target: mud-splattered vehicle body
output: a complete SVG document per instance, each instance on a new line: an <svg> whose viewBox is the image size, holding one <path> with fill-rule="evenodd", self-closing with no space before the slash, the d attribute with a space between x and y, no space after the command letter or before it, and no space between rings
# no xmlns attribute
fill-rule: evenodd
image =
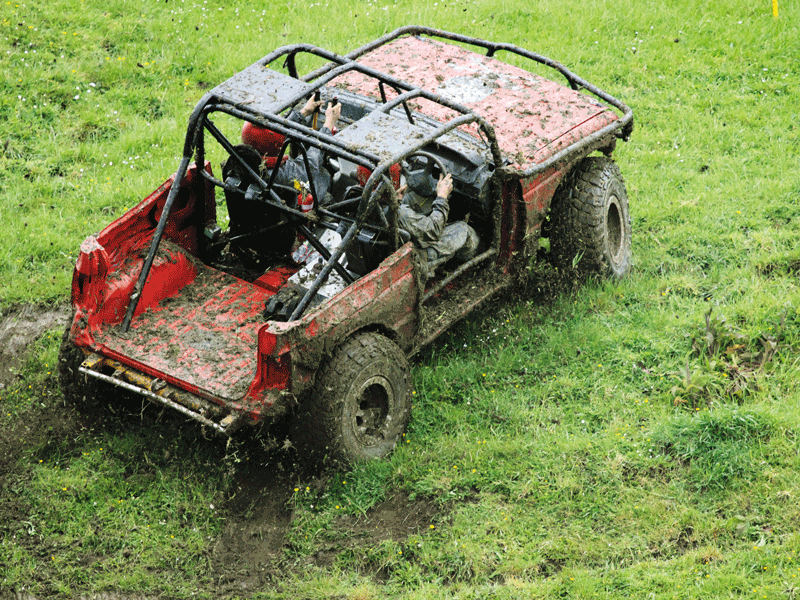
<svg viewBox="0 0 800 600"><path fill-rule="evenodd" d="M175 408L219 432L230 433L245 424L268 424L292 411L320 451L344 462L386 455L393 447L409 419L411 391L408 357L491 296L523 278L545 235L557 260L604 274L623 276L630 264L630 222L624 186L611 156L618 138L628 138L633 124L631 109L551 60L519 48L421 27L406 27L342 56L308 44L281 47L207 93L190 116L182 159L174 176L132 209L81 245L72 283L74 318L65 334L61 357L61 380L66 395L78 402L120 387ZM408 172L452 172L451 220L468 220L481 240L477 256L464 264L448 264L426 278L417 250L397 224L398 196L394 192ZM288 189L275 183L274 173L292 151L304 161L310 148L323 150L333 182L325 204L316 190ZM338 131L328 134L287 116L316 92L343 105ZM566 79L567 87L495 58L501 52L519 63L547 67ZM314 268L299 282L303 253L315 256ZM218 225L217 210L224 200L231 226ZM228 136L214 121L237 121ZM301 75L297 64L316 63L313 71ZM224 156L219 175L211 162Z"/></svg>

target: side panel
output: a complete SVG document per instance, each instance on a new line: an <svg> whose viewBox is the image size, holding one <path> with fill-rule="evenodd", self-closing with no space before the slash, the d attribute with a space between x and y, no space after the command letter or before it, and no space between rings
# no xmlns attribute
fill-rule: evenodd
<svg viewBox="0 0 800 600"><path fill-rule="evenodd" d="M75 344L87 347L93 347L93 334L102 328L120 322L124 315L133 286L138 275L173 180L172 177L135 207L113 222L95 236L90 236L82 243L73 276L72 289L72 302L76 313L72 333ZM196 167L192 166L177 198L165 232L165 237L181 246L189 256L196 256L200 249L205 224L215 219L214 187L208 181L198 179ZM167 259L154 265L137 311L138 315L164 297L173 294L195 276L196 270L188 256L184 255L183 260ZM198 183L203 184L204 195L199 199L195 192ZM210 164L206 162L206 170L210 172Z"/></svg>
<svg viewBox="0 0 800 600"><path fill-rule="evenodd" d="M521 183L523 202L525 209L525 255L529 258L535 256L538 248L542 224L550 207L554 194L560 183L565 171L561 169L553 168L537 176L523 179Z"/></svg>
<svg viewBox="0 0 800 600"><path fill-rule="evenodd" d="M519 181L515 179L507 179L502 183L501 190L500 206L501 210L499 215L500 219L499 229L494 236L499 240L498 246L499 250L496 263L503 272L507 272L509 265L522 247L525 233L525 215L524 204Z"/></svg>
<svg viewBox="0 0 800 600"><path fill-rule="evenodd" d="M292 372L292 394L299 395L313 383L313 377L321 362L344 340L355 332L364 329L377 329L387 333L406 352L413 346L419 325L419 304L420 292L414 269L415 253L409 242L388 258L375 270L354 283L323 305L321 309L308 314L299 321L289 323L271 322L264 325L259 332L259 345L260 359L274 365L274 360L289 355ZM258 384L250 389L249 395L256 395ZM281 364L287 364L284 358Z"/></svg>

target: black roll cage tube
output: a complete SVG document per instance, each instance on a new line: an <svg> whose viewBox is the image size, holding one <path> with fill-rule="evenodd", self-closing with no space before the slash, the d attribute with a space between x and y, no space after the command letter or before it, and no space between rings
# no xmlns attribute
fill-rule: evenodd
<svg viewBox="0 0 800 600"><path fill-rule="evenodd" d="M297 44L278 48L255 63L265 67L285 55L284 65L291 77L310 84L308 88L294 94L267 114L249 111L246 105L238 103L221 103L210 91L199 101L190 117L181 161L176 172L147 256L130 298L122 329L128 331L167 222L172 206L187 172L192 155L196 151L196 164L204 164L204 144L202 132L210 124L209 132L244 166L270 197L264 201L296 217L309 218L304 213L286 206L272 189L277 165L268 184L249 168L226 138L206 119L209 113L217 111L229 114L296 139L302 144L310 144L373 170L364 187L355 219L317 277L292 314L290 320L298 319L333 269L343 269L338 261L378 200L379 185L391 185L386 172L392 165L460 126L475 122L492 155L496 175L502 178L535 176L611 134L628 140L633 128L633 111L622 102L578 76L556 61L510 44L492 42L446 31L422 26L406 26L398 29L342 56L310 44ZM523 171L504 164L493 127L480 116L464 106L356 62L357 58L405 35L433 37L484 48L487 56L492 57L499 51L507 51L552 68L564 76L573 90L584 89L622 112L622 116L612 123L560 151L544 161ZM383 160L373 153L348 147L332 136L290 121L279 115L344 72L355 70L377 80L384 104L376 110L387 113L401 103L410 123L415 123L406 101L420 96L462 114L434 130L412 147ZM296 55L301 52L327 59L329 63L301 77L296 69ZM399 94L392 101L386 102L384 84L391 87ZM196 179L199 187L205 179L214 180L201 168L203 177ZM391 209L396 212L396 206L391 202ZM308 173L307 157L303 155Z"/></svg>

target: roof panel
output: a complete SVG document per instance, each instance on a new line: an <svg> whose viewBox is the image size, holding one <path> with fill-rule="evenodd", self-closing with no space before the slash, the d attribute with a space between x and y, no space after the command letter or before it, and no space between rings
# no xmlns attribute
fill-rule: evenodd
<svg viewBox="0 0 800 600"><path fill-rule="evenodd" d="M501 150L521 168L528 168L545 160L574 139L570 132L580 127L579 138L603 127L618 118L609 108L591 97L517 67L454 45L419 37L402 37L359 57L358 61L409 83L472 109L494 127ZM355 73L349 73L334 82L352 91L374 97L376 92L375 82ZM456 114L446 107L432 102L410 102L415 109L440 121L450 120Z"/></svg>
<svg viewBox="0 0 800 600"><path fill-rule="evenodd" d="M273 113L280 110L289 98L302 95L311 89L310 85L302 81L256 63L236 74L213 89L212 93L224 100L235 104L244 105L255 111L263 113Z"/></svg>

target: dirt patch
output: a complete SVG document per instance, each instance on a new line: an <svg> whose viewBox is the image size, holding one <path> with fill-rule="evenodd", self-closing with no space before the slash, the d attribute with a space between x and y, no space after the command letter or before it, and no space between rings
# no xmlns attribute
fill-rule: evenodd
<svg viewBox="0 0 800 600"><path fill-rule="evenodd" d="M335 525L340 534L344 534L344 540L319 550L312 556L313 564L318 567L325 568L331 566L340 552L360 547L372 547L382 542L390 540L403 543L413 536L421 534L429 529L431 523L438 519L439 509L435 503L427 498L410 500L408 494L402 491L394 490L385 500L374 507L363 516L342 515L336 519ZM376 571L375 576L381 575Z"/></svg>
<svg viewBox="0 0 800 600"><path fill-rule="evenodd" d="M71 311L68 304L54 306L25 305L21 307L17 307L0 314L0 391L12 385L18 377L19 370L25 359L25 354L29 344L47 330L65 327Z"/></svg>
<svg viewBox="0 0 800 600"><path fill-rule="evenodd" d="M287 533L291 524L292 514L288 504L297 474L276 456L271 455L268 462L238 469L235 475L231 495L223 508L226 520L224 528L212 551L211 564L220 595L236 595L262 588L270 582L279 571L279 565Z"/></svg>
<svg viewBox="0 0 800 600"><path fill-rule="evenodd" d="M402 491L391 491L386 499L359 516L343 515L335 519L329 532L332 541L304 559L288 559L285 550L291 551L290 530L295 515L292 505L293 489L299 485L320 489L327 487L330 476L326 473L310 474L306 467L298 465L284 449L280 447L267 453L263 460L237 469L230 496L223 507L227 524L212 550L211 564L217 587L214 593L219 596L244 594L278 584L292 570L312 568L326 569L332 567L340 553L351 553L359 548L370 548L390 539L404 544L413 535L424 533L439 517L440 508L430 499L409 500L408 494ZM373 575L380 579L378 567Z"/></svg>

